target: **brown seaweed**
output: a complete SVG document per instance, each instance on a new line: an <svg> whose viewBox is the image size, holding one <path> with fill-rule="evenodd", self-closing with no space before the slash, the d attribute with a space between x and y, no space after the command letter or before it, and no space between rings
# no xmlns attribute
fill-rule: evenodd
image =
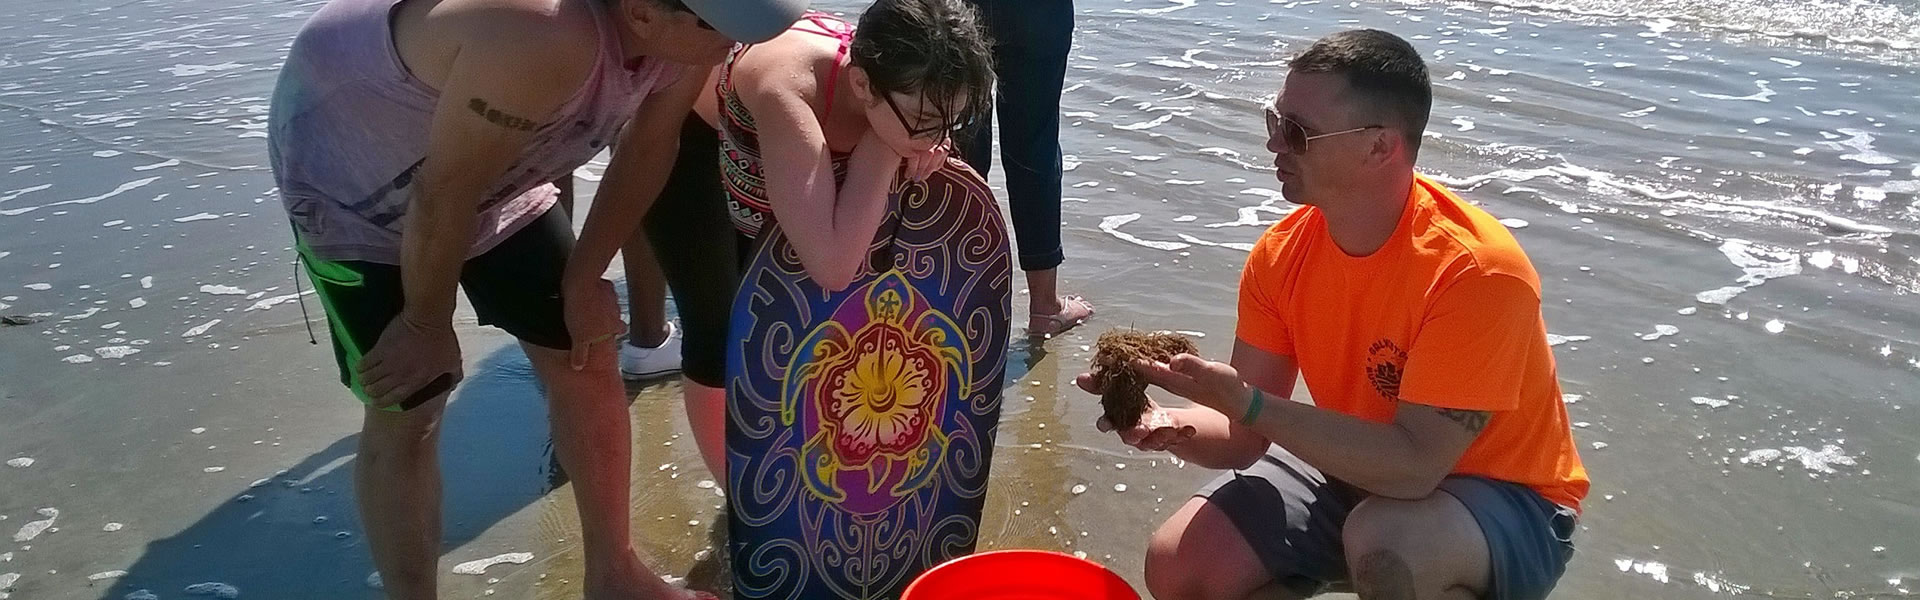
<svg viewBox="0 0 1920 600"><path fill-rule="evenodd" d="M1133 368L1133 362L1141 359L1164 362L1179 354L1197 352L1197 348L1189 338L1179 334L1168 332L1146 332L1130 329L1114 329L1102 334L1097 341L1091 372L1095 386L1102 390L1101 401L1106 419L1117 429L1129 429L1138 425L1147 406L1146 382Z"/></svg>

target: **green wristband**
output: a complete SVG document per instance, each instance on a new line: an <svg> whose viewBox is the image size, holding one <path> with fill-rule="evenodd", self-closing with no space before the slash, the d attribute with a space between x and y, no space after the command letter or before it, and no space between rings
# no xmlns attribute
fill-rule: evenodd
<svg viewBox="0 0 1920 600"><path fill-rule="evenodd" d="M1253 387L1251 399L1243 416L1239 419L1239 423L1246 426L1251 426L1256 422L1264 404L1264 393L1257 387Z"/></svg>

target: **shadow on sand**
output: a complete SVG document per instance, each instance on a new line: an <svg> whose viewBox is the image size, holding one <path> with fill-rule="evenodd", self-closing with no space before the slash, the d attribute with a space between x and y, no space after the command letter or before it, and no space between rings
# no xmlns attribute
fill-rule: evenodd
<svg viewBox="0 0 1920 600"><path fill-rule="evenodd" d="M381 593L366 584L373 569L354 501L353 469L359 435L348 435L222 503L219 508L177 534L152 542L138 561L100 597L104 600L121 600L136 590L146 589L163 598L184 596L187 585L218 581L238 588L244 596L352 598L378 598ZM530 366L517 345L502 346L475 367L449 404L443 421L441 451L445 505L443 552L459 548L560 485L565 479L552 458L545 405ZM286 400L339 402L343 411L354 409L345 393L338 389L314 390L311 398Z"/></svg>
<svg viewBox="0 0 1920 600"><path fill-rule="evenodd" d="M160 598L184 597L188 586L215 581L236 587L246 597L382 598L382 593L367 584L373 568L355 503L353 473L359 435L351 434L292 464L280 473L229 497L218 508L178 533L152 542L122 578L103 588L99 600L123 600L136 591L149 590ZM443 418L440 450L444 495L443 557L562 486L567 479L554 458L542 393L529 363L517 345L506 344L474 366L450 402ZM671 562L692 567L684 572L689 587L725 594L731 583L723 550ZM680 501L679 494L647 494L648 487L676 484L642 468L635 479L637 516L657 512L690 513L702 509ZM1048 354L1039 341L1015 339L1011 344L1006 385L1011 388ZM662 423L679 417L677 393L648 395L636 409L639 423ZM725 518L720 516L709 523L693 546L724 550ZM336 402L342 410L354 410L344 391L330 387L294 401ZM673 460L646 444L636 449L635 461ZM638 390L653 382L628 385L630 402ZM637 425L635 436L649 436ZM679 543L652 549L657 553Z"/></svg>

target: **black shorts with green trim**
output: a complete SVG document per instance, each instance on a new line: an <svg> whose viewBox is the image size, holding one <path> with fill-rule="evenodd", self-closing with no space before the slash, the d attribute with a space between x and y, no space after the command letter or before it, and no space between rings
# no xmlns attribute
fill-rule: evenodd
<svg viewBox="0 0 1920 600"><path fill-rule="evenodd" d="M571 348L560 295L562 273L574 242L570 223L564 211L554 208L483 254L462 264L460 282L482 325L496 326L528 344L562 350ZM399 266L362 261L331 261L314 257L295 231L296 246L326 314L341 382L365 403L371 400L360 383L357 365L404 306L403 285ZM418 402L402 402L406 409Z"/></svg>

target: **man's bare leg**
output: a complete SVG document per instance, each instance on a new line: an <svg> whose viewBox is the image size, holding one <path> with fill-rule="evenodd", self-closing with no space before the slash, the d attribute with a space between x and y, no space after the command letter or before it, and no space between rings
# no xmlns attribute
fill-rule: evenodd
<svg viewBox="0 0 1920 600"><path fill-rule="evenodd" d="M437 595L437 575L441 533L441 477L438 458L438 427L447 401L445 395L405 412L391 412L365 408L354 473L359 510L373 558L388 597L397 600L434 599Z"/></svg>
<svg viewBox="0 0 1920 600"><path fill-rule="evenodd" d="M585 558L585 596L591 600L606 598L678 598L686 595L667 584L640 561L631 544L631 504L630 489L632 440L625 387L619 376L613 353L596 348L587 367L577 372L570 367L568 351L521 344L547 391L555 452L572 483L581 520Z"/></svg>
<svg viewBox="0 0 1920 600"><path fill-rule="evenodd" d="M1436 490L1424 499L1411 501L1372 497L1357 505L1349 515L1342 535L1356 593L1365 600L1422 600L1482 597L1491 581L1490 549L1476 520L1462 503L1447 492Z"/></svg>
<svg viewBox="0 0 1920 600"><path fill-rule="evenodd" d="M1300 598L1277 583L1269 571L1226 514L1203 498L1192 498L1151 536L1147 553L1145 579L1152 596L1158 600L1294 600Z"/></svg>

